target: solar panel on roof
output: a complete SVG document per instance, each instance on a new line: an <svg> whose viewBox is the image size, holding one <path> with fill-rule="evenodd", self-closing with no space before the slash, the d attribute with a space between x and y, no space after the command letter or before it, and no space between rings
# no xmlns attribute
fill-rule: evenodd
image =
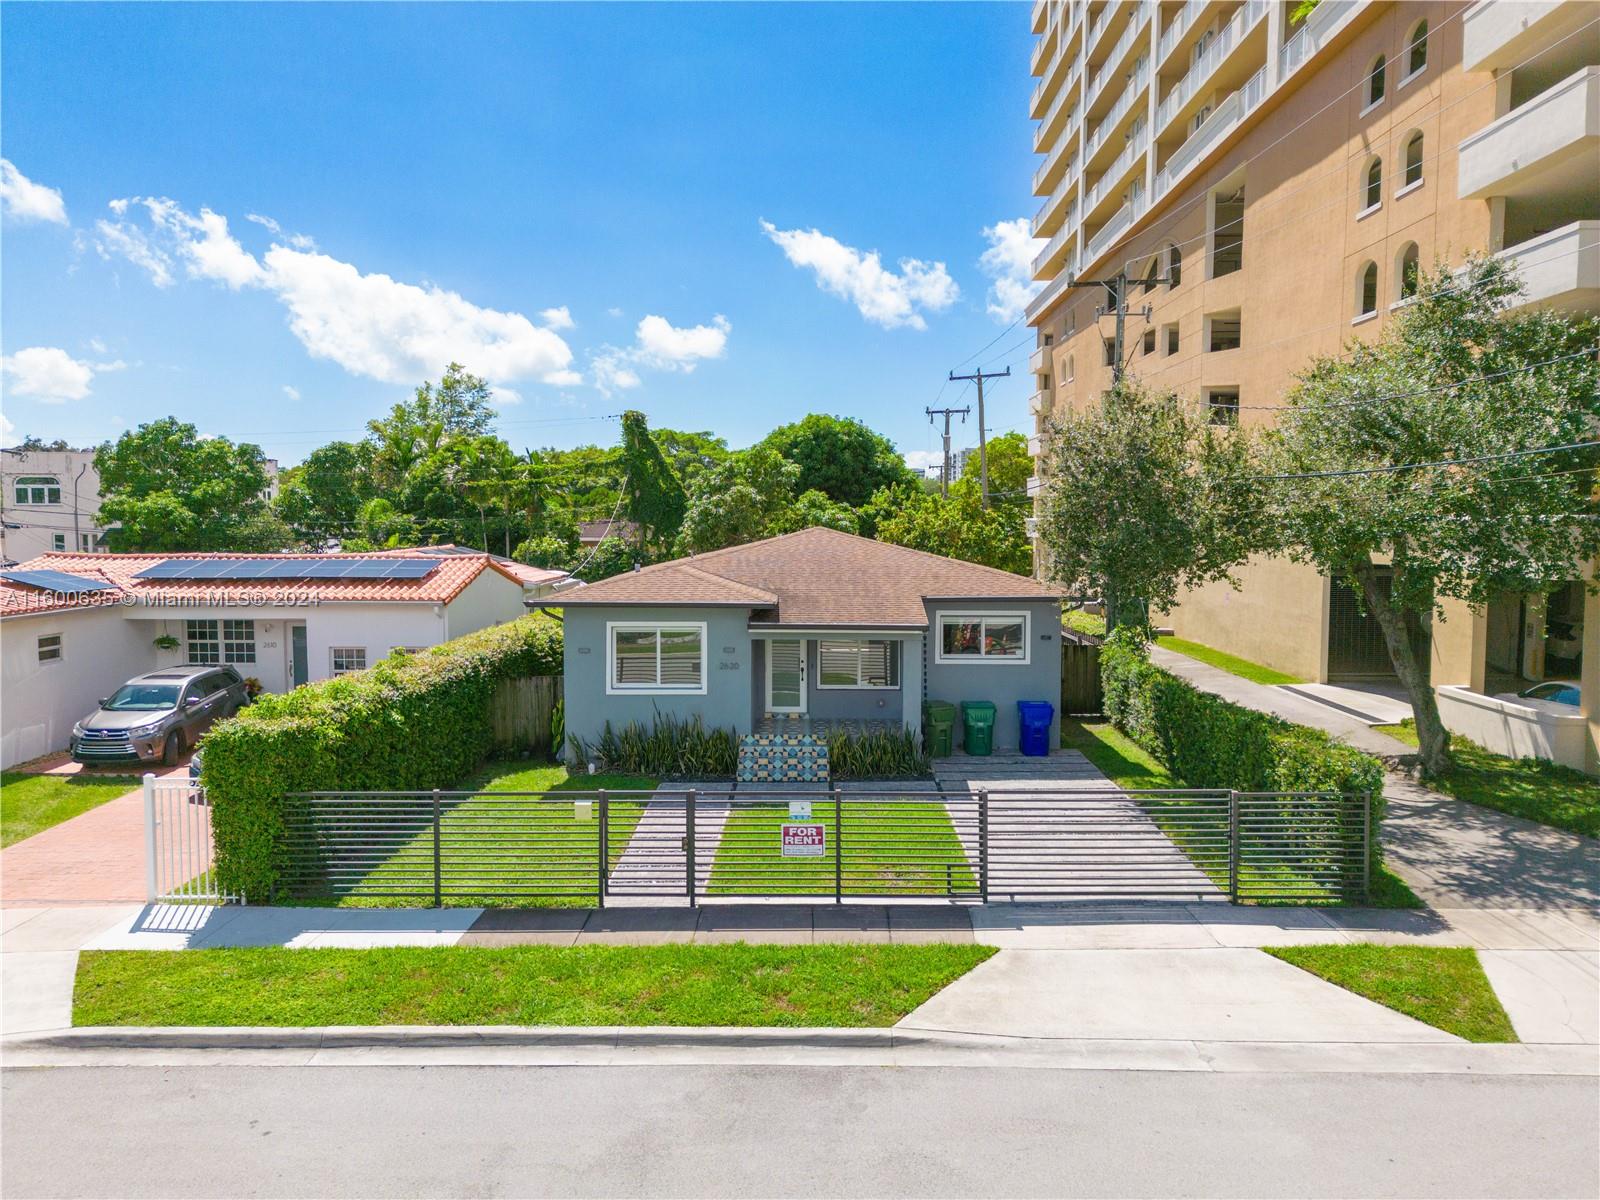
<svg viewBox="0 0 1600 1200"><path fill-rule="evenodd" d="M420 579L430 574L438 568L438 564L424 560L410 560L402 559L392 564L390 577L398 579Z"/></svg>
<svg viewBox="0 0 1600 1200"><path fill-rule="evenodd" d="M369 579L401 579L424 578L441 565L434 559L380 558L300 558L296 559L169 559L136 573L135 579L171 581Z"/></svg>
<svg viewBox="0 0 1600 1200"><path fill-rule="evenodd" d="M103 581L51 570L0 571L0 578L47 591L69 594L114 590L114 585Z"/></svg>
<svg viewBox="0 0 1600 1200"><path fill-rule="evenodd" d="M134 574L134 578L143 579L169 579L180 578L187 565L184 561L177 560L167 560L153 565Z"/></svg>

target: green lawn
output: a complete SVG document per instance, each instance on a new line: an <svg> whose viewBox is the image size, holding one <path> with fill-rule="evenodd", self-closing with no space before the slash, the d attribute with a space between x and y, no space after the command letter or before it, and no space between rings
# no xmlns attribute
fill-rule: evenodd
<svg viewBox="0 0 1600 1200"><path fill-rule="evenodd" d="M1171 636L1163 636L1157 639L1157 645L1187 656L1256 683L1267 685L1291 684L1305 682L1298 678L1266 666L1224 652L1202 644Z"/></svg>
<svg viewBox="0 0 1600 1200"><path fill-rule="evenodd" d="M1473 949L1405 945L1339 944L1266 948L1266 952L1346 989L1471 1042L1513 1042L1518 1041L1508 1017L1493 990Z"/></svg>
<svg viewBox="0 0 1600 1200"><path fill-rule="evenodd" d="M488 799L470 799L454 804L441 821L443 903L447 906L550 907L594 905L597 897L598 812L580 816L575 804L538 801L508 805ZM412 822L416 831L399 848L356 879L344 876L331 885L309 875L294 887L290 902L351 907L427 907L432 905L433 834L429 820ZM463 781L454 790L491 792L650 791L659 783L652 778L607 774L569 777L563 765L496 762ZM615 865L644 810L645 798L611 800L607 825L608 861Z"/></svg>
<svg viewBox="0 0 1600 1200"><path fill-rule="evenodd" d="M1153 756L1109 723L1063 717L1061 724L1061 747L1080 751L1117 786L1132 789L1157 789L1180 788L1186 785L1172 777ZM1371 883L1370 906L1387 908L1421 908L1423 903L1391 869L1383 866ZM1192 822L1171 819L1154 803L1146 812L1180 848L1189 853L1199 835ZM1191 860L1220 887L1227 887L1227 870L1215 862L1215 854L1204 855L1190 852ZM1295 885L1296 878L1279 873L1273 876L1246 865L1240 878L1250 884ZM1185 807L1180 800L1170 804L1173 818ZM1314 903L1320 898L1309 895L1301 902Z"/></svg>
<svg viewBox="0 0 1600 1200"><path fill-rule="evenodd" d="M841 870L845 892L856 895L935 896L976 893L978 884L943 804L936 801L847 799ZM826 827L826 853L817 857L782 857L780 826L789 821L787 804L752 804L735 806L726 823L710 875L708 893L726 895L756 892L804 895L835 893L835 851L839 844L833 802L815 800L808 823Z"/></svg>
<svg viewBox="0 0 1600 1200"><path fill-rule="evenodd" d="M159 1026L472 1025L889 1026L995 952L989 947L956 944L761 946L733 945L452 947L347 949L244 948L179 951L88 951L79 957L73 1004L74 1025Z"/></svg>
<svg viewBox="0 0 1600 1200"><path fill-rule="evenodd" d="M1447 775L1428 780L1426 786L1465 801L1590 837L1600 837L1600 779L1542 759L1514 759L1493 753L1457 735L1452 735L1451 750L1456 765ZM1409 718L1402 724L1375 727L1380 731L1416 747L1418 738Z"/></svg>
<svg viewBox="0 0 1600 1200"><path fill-rule="evenodd" d="M140 778L133 776L84 774L68 775L44 775L7 771L0 774L0 846L8 846L73 817L141 786Z"/></svg>

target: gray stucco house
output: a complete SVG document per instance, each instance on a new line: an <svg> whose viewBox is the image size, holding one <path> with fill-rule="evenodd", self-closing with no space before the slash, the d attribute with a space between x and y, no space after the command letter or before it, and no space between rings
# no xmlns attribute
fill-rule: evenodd
<svg viewBox="0 0 1600 1200"><path fill-rule="evenodd" d="M822 724L840 721L897 722L920 732L923 700L990 700L998 706L994 747L1014 750L1019 743L1018 700L1058 701L1060 686L1060 597L1027 577L821 528L813 529L642 568L568 593L562 599L565 628L565 716L567 733L592 741L608 721L615 727L669 713L748 735L773 716Z"/></svg>

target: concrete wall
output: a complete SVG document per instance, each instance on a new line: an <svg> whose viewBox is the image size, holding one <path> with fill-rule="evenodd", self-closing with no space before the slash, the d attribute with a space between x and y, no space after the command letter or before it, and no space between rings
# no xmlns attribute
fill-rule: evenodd
<svg viewBox="0 0 1600 1200"><path fill-rule="evenodd" d="M61 535L65 552L82 553L81 534L91 535L91 552L99 549L93 544L103 531L97 523L100 502L98 474L93 465L95 450L41 451L20 451L9 449L0 452L0 532L0 559L24 561L55 550L55 536ZM54 476L61 485L61 503L52 505L16 505L13 487L17 478L27 476Z"/></svg>
<svg viewBox="0 0 1600 1200"><path fill-rule="evenodd" d="M923 662L924 698L952 702L987 700L997 704L995 748L1016 750L1020 739L1020 724L1016 705L1019 700L1046 700L1057 710L1052 725L1051 746L1059 742L1060 656L1060 606L1057 601L1021 603L1010 601L970 602L931 601L926 604L929 626ZM1029 614L1029 661L1026 665L996 661L955 664L937 662L938 612L1003 612L1024 611ZM955 734L958 747L963 737L958 711Z"/></svg>
<svg viewBox="0 0 1600 1200"><path fill-rule="evenodd" d="M145 625L124 620L119 609L112 607L9 618L0 623L0 766L7 767L52 751L65 749L73 723L90 713L102 699L128 678L155 668L151 635ZM36 643L40 636L61 634L63 652L60 661L40 663Z"/></svg>
<svg viewBox="0 0 1600 1200"><path fill-rule="evenodd" d="M522 585L490 569L485 569L445 607L446 639L452 639L480 629L500 624L525 614Z"/></svg>
<svg viewBox="0 0 1600 1200"><path fill-rule="evenodd" d="M684 718L699 715L708 728L731 728L742 734L752 729L754 660L747 608L709 608L570 605L563 610L564 632L565 717L567 734L589 740L598 737L608 720L615 728L636 721L648 727L659 713L672 713ZM706 692L702 694L607 694L608 652L606 630L607 621L680 622L706 622Z"/></svg>

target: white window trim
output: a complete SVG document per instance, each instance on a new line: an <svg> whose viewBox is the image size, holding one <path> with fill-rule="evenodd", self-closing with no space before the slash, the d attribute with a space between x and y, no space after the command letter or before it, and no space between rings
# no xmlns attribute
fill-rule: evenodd
<svg viewBox="0 0 1600 1200"><path fill-rule="evenodd" d="M65 639L63 631L47 634L36 635L36 665L46 667L58 664L65 660ZM57 639L56 656L52 658L45 658L39 657L41 648L38 643L51 636Z"/></svg>
<svg viewBox="0 0 1600 1200"><path fill-rule="evenodd" d="M1383 105L1384 101L1387 96L1387 87L1384 95L1368 103L1358 112L1358 117L1365 117ZM1363 86L1367 86L1365 80Z"/></svg>
<svg viewBox="0 0 1600 1200"><path fill-rule="evenodd" d="M1358 211L1355 219L1359 222L1376 213L1382 209L1383 205L1381 200Z"/></svg>
<svg viewBox="0 0 1600 1200"><path fill-rule="evenodd" d="M817 639L817 680L815 686L820 690L900 691L901 682L881 685L860 683L860 659L857 655L857 684L830 684L823 682L822 653L822 643L826 641L862 644L869 642L884 642L893 647L902 647L900 639L861 637L830 637ZM893 652L896 679L903 677L903 648L896 648Z"/></svg>
<svg viewBox="0 0 1600 1200"><path fill-rule="evenodd" d="M1394 194L1394 199L1398 199L1423 187L1426 181L1426 172L1423 177L1398 189Z"/></svg>
<svg viewBox="0 0 1600 1200"><path fill-rule="evenodd" d="M369 665L366 646L345 645L347 646L329 646L329 660L330 677L340 677L346 674L352 674L367 669ZM335 664L335 655L339 652L361 652L363 666L354 667L341 671L337 670Z"/></svg>
<svg viewBox="0 0 1600 1200"><path fill-rule="evenodd" d="M936 612L934 626L935 665L1029 665L1031 661L1031 614L1025 611L990 611L942 610ZM976 655L944 655L942 628L948 618L960 621L1020 620L1023 626L1022 653L1019 657Z"/></svg>
<svg viewBox="0 0 1600 1200"><path fill-rule="evenodd" d="M1413 82L1425 75L1427 71L1427 61L1422 66L1402 77L1395 86L1396 93ZM1408 43L1405 50L1405 55L1409 61L1411 48Z"/></svg>
<svg viewBox="0 0 1600 1200"><path fill-rule="evenodd" d="M1351 324L1353 326L1362 324L1369 321L1377 319L1379 312L1377 309L1370 312L1363 313L1352 319Z"/></svg>
<svg viewBox="0 0 1600 1200"><path fill-rule="evenodd" d="M708 691L708 624L703 621L607 621L606 629L606 695L705 695ZM664 629L698 629L701 639L700 666L700 684L696 686L664 686L659 684L631 685L618 685L615 681L615 631L660 631ZM659 645L658 641L658 675L659 679Z"/></svg>

